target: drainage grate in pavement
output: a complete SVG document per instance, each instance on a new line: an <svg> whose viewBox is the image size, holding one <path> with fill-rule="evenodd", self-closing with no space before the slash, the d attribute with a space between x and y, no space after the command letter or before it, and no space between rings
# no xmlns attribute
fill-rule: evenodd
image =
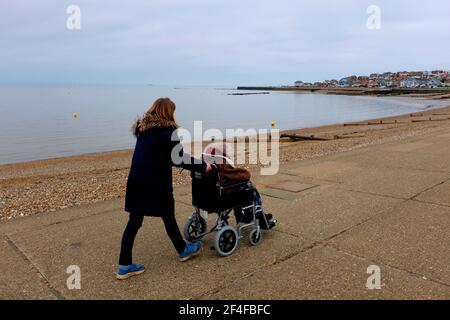
<svg viewBox="0 0 450 320"><path fill-rule="evenodd" d="M303 191L316 187L316 185L315 185L304 183L293 181L286 181L278 183L275 184L267 185L267 187L273 189L277 189L285 191L293 192L297 193Z"/></svg>

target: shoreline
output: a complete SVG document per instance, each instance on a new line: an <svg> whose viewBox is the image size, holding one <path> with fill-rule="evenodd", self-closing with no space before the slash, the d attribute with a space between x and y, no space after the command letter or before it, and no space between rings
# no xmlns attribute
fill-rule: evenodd
<svg viewBox="0 0 450 320"><path fill-rule="evenodd" d="M308 86L297 86L299 87L291 86L282 87L272 86L238 86L235 90L246 91L252 90L257 91L281 91L304 92L350 95L362 95L385 96L402 96L415 95L428 96L439 95L448 96L450 93L450 88L446 87L438 88L380 88L358 87L330 87Z"/></svg>
<svg viewBox="0 0 450 320"><path fill-rule="evenodd" d="M119 198L124 196L126 180L131 161L132 149L120 150L95 153L0 165L0 223L19 217L54 211L79 205ZM280 163L317 157L329 154L348 151L366 146L400 139L450 127L450 101L447 106L429 109L413 113L348 123L347 125L342 123L301 129L284 130L279 133L309 135L330 139L326 141L306 140L293 141L286 139L280 139ZM174 168L174 185L182 185L190 182L189 174ZM255 169L258 165L244 165L250 169Z"/></svg>
<svg viewBox="0 0 450 320"><path fill-rule="evenodd" d="M443 108L450 104L450 95L448 98L444 99L439 98L433 99L433 95L426 94L418 95L410 95L405 94L401 95L382 95L378 96L374 95L359 95L363 98L372 99L370 98L385 100L402 101L406 104L414 104L423 108L421 111L413 111L416 112L422 112L428 109L433 110ZM0 161L0 169L5 166L12 166L26 164L38 163L42 161L48 161L64 159L68 159L80 157L86 157L119 152L126 152L132 150L131 148L129 149L118 149L102 151L96 151L84 153L63 155L57 155L46 158L22 160L12 162L2 163ZM287 129L280 129L280 134L301 130L316 129L321 129L330 126L336 126L343 123L330 123L328 124L320 124L307 127ZM380 118L369 118L361 120L354 120L357 121L371 121L379 119L403 116L412 112L407 113L391 116L387 116ZM301 89L297 90L288 88L281 88L285 91L301 91ZM343 88L343 90L359 90L359 88ZM312 94L325 94L327 93L316 91ZM252 95L256 93L248 93ZM343 94L346 95L353 95L351 94Z"/></svg>

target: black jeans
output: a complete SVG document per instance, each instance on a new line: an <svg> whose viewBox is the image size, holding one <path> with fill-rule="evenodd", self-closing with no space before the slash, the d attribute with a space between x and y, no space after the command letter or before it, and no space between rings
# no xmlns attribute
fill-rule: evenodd
<svg viewBox="0 0 450 320"><path fill-rule="evenodd" d="M145 216L141 214L131 213L129 215L129 219L122 237L121 248L119 262L120 265L128 265L132 264L132 251L134 243L135 238L139 229L142 225L144 217ZM166 231L178 253L183 252L186 246L186 243L183 238L178 227L174 213L167 215L162 218L166 229Z"/></svg>

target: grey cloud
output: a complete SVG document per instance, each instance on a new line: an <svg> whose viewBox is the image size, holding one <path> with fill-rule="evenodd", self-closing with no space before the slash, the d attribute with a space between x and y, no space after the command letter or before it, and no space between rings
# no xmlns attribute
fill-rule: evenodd
<svg viewBox="0 0 450 320"><path fill-rule="evenodd" d="M356 73L380 72L392 69L419 69L450 68L450 61L446 53L450 48L450 19L450 3L446 0L430 0L425 5L419 1L375 1L382 8L382 29L375 31L366 29L366 9L373 1L349 0L314 1L310 0L260 1L153 0L149 1L56 1L42 0L38 2L3 0L0 5L0 83L154 83L235 85L242 84L276 84L289 83L298 79L313 81ZM80 5L82 12L82 30L70 31L65 28L66 8L71 3Z"/></svg>

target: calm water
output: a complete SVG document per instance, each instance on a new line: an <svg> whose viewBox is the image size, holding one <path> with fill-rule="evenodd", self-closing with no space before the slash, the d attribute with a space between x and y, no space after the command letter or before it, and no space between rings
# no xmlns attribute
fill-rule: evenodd
<svg viewBox="0 0 450 320"><path fill-rule="evenodd" d="M390 98L358 97L335 95L308 94L277 92L261 95L236 96L228 95L236 90L205 88L182 88L146 86L75 86L73 87L0 87L0 163L10 163L95 152L131 148L135 145L130 129L136 116L142 114L156 98L166 96L172 98L177 105L176 117L181 126L192 130L194 120L202 120L204 129L211 128L223 129L228 128L269 128L272 121L276 122L277 128L284 129L300 128L402 114L420 110L431 104L438 106L440 102L418 101ZM72 116L75 112L79 115L77 119Z"/></svg>

